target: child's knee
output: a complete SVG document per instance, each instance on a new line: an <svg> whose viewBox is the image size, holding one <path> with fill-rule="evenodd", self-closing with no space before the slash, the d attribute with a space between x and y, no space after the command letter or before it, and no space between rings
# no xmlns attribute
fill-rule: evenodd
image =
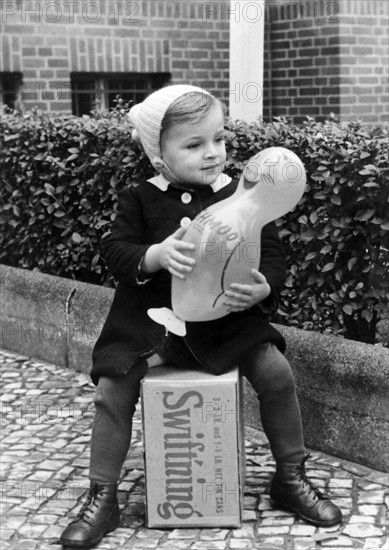
<svg viewBox="0 0 389 550"><path fill-rule="evenodd" d="M283 359L279 359L276 363L275 362L269 371L268 376L267 391L271 391L273 393L289 393L295 391L295 383L293 373L289 363L282 355Z"/></svg>
<svg viewBox="0 0 389 550"><path fill-rule="evenodd" d="M293 373L290 364L284 355L276 349L270 349L266 355L256 362L252 369L246 374L260 398L273 399L277 396L279 398L286 397L295 392L295 383Z"/></svg>

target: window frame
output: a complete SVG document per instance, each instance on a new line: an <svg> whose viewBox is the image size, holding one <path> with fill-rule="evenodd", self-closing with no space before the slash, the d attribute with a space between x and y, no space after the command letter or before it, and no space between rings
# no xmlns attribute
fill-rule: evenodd
<svg viewBox="0 0 389 550"><path fill-rule="evenodd" d="M10 110L15 110L22 102L23 75L21 72L17 71L12 72L10 71L0 71L0 103ZM11 105L7 101L4 94L12 95L13 93L14 97ZM5 90L4 84L14 86L14 90Z"/></svg>
<svg viewBox="0 0 389 550"><path fill-rule="evenodd" d="M141 73L137 72L119 73L75 72L70 72L71 90L72 113L76 116L90 115L90 113L95 107L96 100L98 100L100 109L105 110L113 107L113 101L118 95L126 101L133 101L137 103L141 101L150 93L164 86L170 82L171 78L171 73L164 72L154 73ZM130 93L138 94L134 101L128 98ZM81 99L89 96L89 103L88 112L84 112L87 110L86 104L88 100L83 101ZM131 88L127 85L131 83Z"/></svg>

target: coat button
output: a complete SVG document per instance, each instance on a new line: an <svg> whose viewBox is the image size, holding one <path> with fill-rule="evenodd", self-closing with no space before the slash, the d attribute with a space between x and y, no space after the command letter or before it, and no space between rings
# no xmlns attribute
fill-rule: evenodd
<svg viewBox="0 0 389 550"><path fill-rule="evenodd" d="M180 222L180 226L183 227L188 227L191 223L191 219L188 217L183 217Z"/></svg>
<svg viewBox="0 0 389 550"><path fill-rule="evenodd" d="M191 202L192 201L192 197L190 193L186 192L184 192L181 196L181 201L185 204L187 204Z"/></svg>

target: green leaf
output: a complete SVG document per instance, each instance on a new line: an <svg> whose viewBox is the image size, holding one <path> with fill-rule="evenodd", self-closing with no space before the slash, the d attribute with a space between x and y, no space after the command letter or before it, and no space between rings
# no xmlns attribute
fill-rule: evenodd
<svg viewBox="0 0 389 550"><path fill-rule="evenodd" d="M331 299L332 300L337 303L342 303L342 298L338 295L340 294L334 293L332 293L328 295Z"/></svg>
<svg viewBox="0 0 389 550"><path fill-rule="evenodd" d="M64 218L60 218L60 219L55 220L53 224L54 226L62 229L67 227L67 222Z"/></svg>
<svg viewBox="0 0 389 550"><path fill-rule="evenodd" d="M370 175L375 174L377 173L377 169L375 165L369 164L371 165L366 165L363 169L359 171L359 174L364 175Z"/></svg>
<svg viewBox="0 0 389 550"><path fill-rule="evenodd" d="M300 238L302 242L307 242L311 241L316 238L316 233L312 230L309 227L308 229L304 231L300 234Z"/></svg>
<svg viewBox="0 0 389 550"><path fill-rule="evenodd" d="M4 138L3 138L6 143L10 141L15 140L19 138L19 135L10 135L12 136L7 135L9 136L4 136Z"/></svg>
<svg viewBox="0 0 389 550"><path fill-rule="evenodd" d="M358 258L354 257L355 258L352 258L348 261L347 266L349 271L351 271L356 262L357 262Z"/></svg>
<svg viewBox="0 0 389 550"><path fill-rule="evenodd" d="M84 215L80 215L78 218L78 219L81 223L85 225L89 225L90 219L89 220L88 216Z"/></svg>
<svg viewBox="0 0 389 550"><path fill-rule="evenodd" d="M344 305L342 309L343 309L344 312L348 315L352 315L353 313L353 309L350 305L346 304L347 305Z"/></svg>
<svg viewBox="0 0 389 550"><path fill-rule="evenodd" d="M380 187L378 183L373 181L369 181L365 183L364 182L363 187L370 188L375 188Z"/></svg>
<svg viewBox="0 0 389 550"><path fill-rule="evenodd" d="M332 195L330 199L330 201L334 204L339 205L343 204L342 203L341 199L339 195Z"/></svg>
<svg viewBox="0 0 389 550"><path fill-rule="evenodd" d="M371 209L367 210L360 210L354 217L355 220L362 221L366 221L372 217L375 213L375 211L374 209Z"/></svg>
<svg viewBox="0 0 389 550"><path fill-rule="evenodd" d="M82 242L82 237L78 234L80 233L75 232L72 234L72 238L73 242L77 243L77 244Z"/></svg>
<svg viewBox="0 0 389 550"><path fill-rule="evenodd" d="M78 158L79 155L77 154L72 154L74 155L70 155L66 160L68 162L69 162Z"/></svg>
<svg viewBox="0 0 389 550"><path fill-rule="evenodd" d="M54 196L55 194L55 189L51 184L47 183L45 183L44 186L44 188L47 194L51 196Z"/></svg>
<svg viewBox="0 0 389 550"><path fill-rule="evenodd" d="M321 271L322 271L322 273L330 271L334 268L335 264L332 262L327 263L324 267L323 267Z"/></svg>
<svg viewBox="0 0 389 550"><path fill-rule="evenodd" d="M320 253L323 254L328 254L332 249L332 245L326 245L320 249Z"/></svg>
<svg viewBox="0 0 389 550"><path fill-rule="evenodd" d="M317 254L316 252L312 252L308 254L307 255L305 258L306 261L309 261L315 258L316 258Z"/></svg>
<svg viewBox="0 0 389 550"><path fill-rule="evenodd" d="M369 323L372 321L373 317L373 312L370 310L363 309L362 314L361 314L364 319Z"/></svg>
<svg viewBox="0 0 389 550"><path fill-rule="evenodd" d="M279 232L279 236L282 238L286 237L290 235L291 235L291 231L290 231L286 229L281 229Z"/></svg>

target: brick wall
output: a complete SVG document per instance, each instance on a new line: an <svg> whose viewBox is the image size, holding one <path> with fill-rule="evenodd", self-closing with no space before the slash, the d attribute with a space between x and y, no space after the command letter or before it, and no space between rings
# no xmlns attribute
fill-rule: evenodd
<svg viewBox="0 0 389 550"><path fill-rule="evenodd" d="M2 4L1 50L0 71L19 71L23 73L23 101L27 109L35 105L46 111L71 112L70 72L167 72L172 74L172 83L189 83L206 86L215 91L222 90L228 80L229 52L229 19L218 10L206 10L207 4L199 0L188 2L184 0L155 1L143 0L132 2L121 0L12 0Z"/></svg>
<svg viewBox="0 0 389 550"><path fill-rule="evenodd" d="M321 120L333 113L343 119L362 119L367 123L381 123L389 121L388 101L388 3L384 0L341 0L330 2L309 1L303 2L282 1L268 2L266 10L266 30L264 100L264 119L269 120L276 116L287 116L297 123L309 115Z"/></svg>
<svg viewBox="0 0 389 550"><path fill-rule="evenodd" d="M0 71L21 71L24 79L23 99L27 109L36 104L44 110L71 112L70 72L167 72L172 74L172 83L186 82L206 87L227 102L229 85L229 0L206 2L202 0L140 0L132 2L125 0L10 0L1 3L2 14ZM344 119L362 119L366 122L379 124L389 120L388 105L388 0L333 0L326 2L315 0L267 0L265 30L264 120L270 120L275 116L286 115L298 124L307 114L321 120L333 113Z"/></svg>
<svg viewBox="0 0 389 550"><path fill-rule="evenodd" d="M389 122L389 5L387 1L370 2L366 0L353 1L343 0L340 6L339 21L340 90L339 101L342 118L353 119L361 118L368 123L377 123Z"/></svg>
<svg viewBox="0 0 389 550"><path fill-rule="evenodd" d="M264 119L282 115L290 117L296 122L300 122L306 114L322 119L332 111L338 113L337 105L339 80L338 67L339 44L338 27L338 19L336 15L325 17L320 13L322 8L317 2L309 2L305 4L268 4L266 12L266 65Z"/></svg>

